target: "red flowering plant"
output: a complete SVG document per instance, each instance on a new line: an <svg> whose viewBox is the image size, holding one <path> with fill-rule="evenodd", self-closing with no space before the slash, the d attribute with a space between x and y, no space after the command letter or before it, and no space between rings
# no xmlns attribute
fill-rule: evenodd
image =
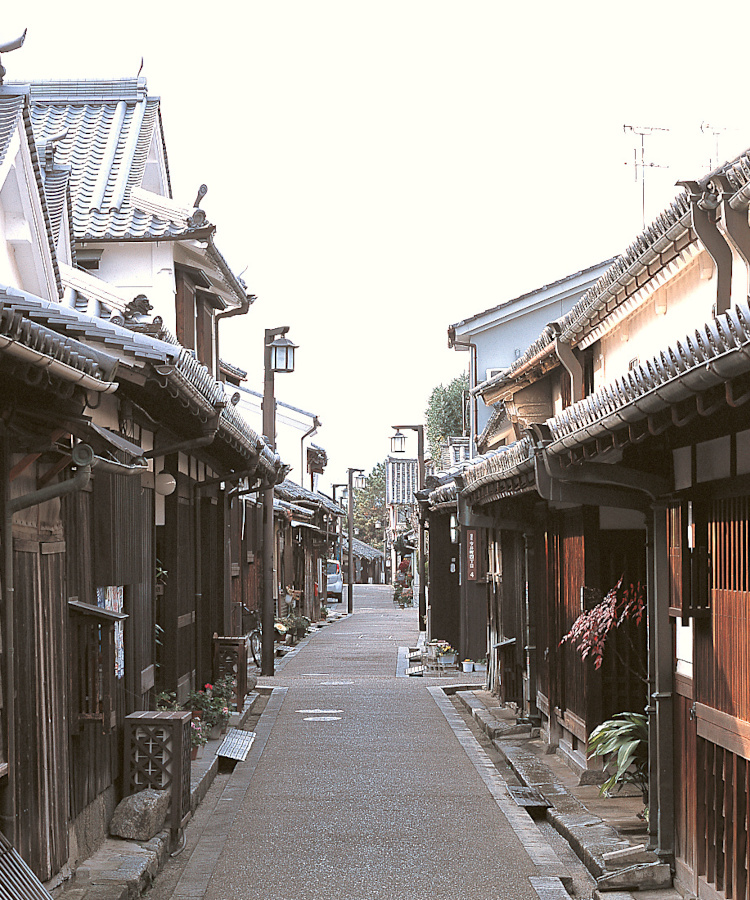
<svg viewBox="0 0 750 900"><path fill-rule="evenodd" d="M583 612L574 622L568 633L560 640L559 645L569 642L577 649L583 660L592 657L596 670L602 666L605 646L608 636L628 619L637 625L641 623L646 613L645 588L640 582L623 587L623 576L599 603L591 609ZM645 677L645 673L638 673L640 677ZM628 634L628 640L633 641Z"/></svg>

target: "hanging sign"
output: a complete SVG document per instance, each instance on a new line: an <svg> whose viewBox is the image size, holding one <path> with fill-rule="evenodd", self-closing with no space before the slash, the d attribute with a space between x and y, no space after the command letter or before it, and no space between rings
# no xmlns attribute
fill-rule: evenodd
<svg viewBox="0 0 750 900"><path fill-rule="evenodd" d="M467 529L465 533L466 535L467 559L467 581L477 581L477 533L476 529Z"/></svg>

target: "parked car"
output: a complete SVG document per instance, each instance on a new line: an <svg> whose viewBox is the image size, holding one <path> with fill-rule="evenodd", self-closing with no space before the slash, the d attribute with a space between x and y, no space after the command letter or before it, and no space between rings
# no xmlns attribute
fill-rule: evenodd
<svg viewBox="0 0 750 900"><path fill-rule="evenodd" d="M328 560L326 564L327 582L326 594L328 598L333 598L341 603L343 590L343 578L340 563L336 560Z"/></svg>

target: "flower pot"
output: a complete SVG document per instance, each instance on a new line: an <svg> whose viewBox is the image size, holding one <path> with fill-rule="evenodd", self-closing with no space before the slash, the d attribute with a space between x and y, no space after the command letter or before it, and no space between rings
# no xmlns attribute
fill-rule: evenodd
<svg viewBox="0 0 750 900"><path fill-rule="evenodd" d="M444 654L439 657L440 663L444 666L454 666L456 663L456 654Z"/></svg>
<svg viewBox="0 0 750 900"><path fill-rule="evenodd" d="M486 664L484 663L474 663L474 671L477 672L486 672Z"/></svg>
<svg viewBox="0 0 750 900"><path fill-rule="evenodd" d="M473 671L474 667L473 661L468 660L462 661L462 668L464 673L468 673Z"/></svg>
<svg viewBox="0 0 750 900"><path fill-rule="evenodd" d="M191 760L195 761L198 757L198 753L199 747L195 746L191 748Z"/></svg>
<svg viewBox="0 0 750 900"><path fill-rule="evenodd" d="M209 737L212 740L216 740L220 739L221 735L221 725L218 723L212 726Z"/></svg>

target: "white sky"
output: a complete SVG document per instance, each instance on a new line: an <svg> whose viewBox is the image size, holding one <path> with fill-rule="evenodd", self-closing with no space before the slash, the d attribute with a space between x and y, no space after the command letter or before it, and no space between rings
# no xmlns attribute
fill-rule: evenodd
<svg viewBox="0 0 750 900"><path fill-rule="evenodd" d="M625 250L641 230L641 190L632 165L637 139L623 125L670 128L646 139L646 160L670 167L646 169L647 222L672 200L678 179L701 177L716 160L716 127L721 162L750 147L746 38L750 5L741 2L680 0L616 3L483 0L261 0L132 4L38 0L32 5L15 4L0 17L0 43L30 28L24 48L2 57L8 80L133 77L142 68L152 94L160 95L174 196L189 204L204 181L210 189L202 205L217 227L216 244L259 299L247 316L223 324L221 356L249 371L248 386L261 391L263 328L289 324L289 335L299 346L296 373L276 378L277 398L317 414L324 425L314 440L328 451L329 466L320 486L345 481L347 466L369 469L388 454L390 425L422 423L430 390L464 370L468 354L447 350L447 328L452 323Z"/></svg>

